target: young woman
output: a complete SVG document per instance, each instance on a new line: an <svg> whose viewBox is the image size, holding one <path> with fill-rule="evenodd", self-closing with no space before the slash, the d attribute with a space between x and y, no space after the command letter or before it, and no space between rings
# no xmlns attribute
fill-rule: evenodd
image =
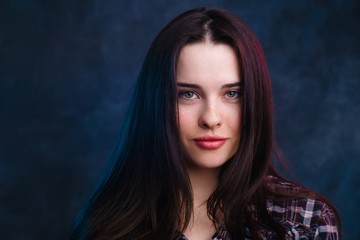
<svg viewBox="0 0 360 240"><path fill-rule="evenodd" d="M71 239L188 239L193 240L230 239L338 239L339 219L336 210L323 197L301 186L286 180L275 171L272 161L275 155L271 85L262 49L253 33L239 18L224 10L203 8L188 11L177 17L160 32L150 47L141 70L123 135L115 154L113 165L106 178L102 181L77 219Z"/></svg>

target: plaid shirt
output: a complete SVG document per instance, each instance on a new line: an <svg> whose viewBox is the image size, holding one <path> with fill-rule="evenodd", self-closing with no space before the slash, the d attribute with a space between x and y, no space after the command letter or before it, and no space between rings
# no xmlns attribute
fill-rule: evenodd
<svg viewBox="0 0 360 240"><path fill-rule="evenodd" d="M338 230L336 224L336 219L334 213L329 206L322 202L311 198L300 198L298 199L292 199L280 201L270 200L267 201L267 208L270 214L287 232L287 239L305 240L310 239L333 240L339 240ZM278 239L274 231L265 227L262 227L259 233L262 239L273 240ZM270 177L278 186L289 191L295 191L301 187L285 182L280 182L276 177ZM213 236L210 240L231 240L225 229L220 227L218 231ZM246 228L245 235L245 240L251 240L251 234L248 228ZM180 240L187 240L186 236L182 236Z"/></svg>

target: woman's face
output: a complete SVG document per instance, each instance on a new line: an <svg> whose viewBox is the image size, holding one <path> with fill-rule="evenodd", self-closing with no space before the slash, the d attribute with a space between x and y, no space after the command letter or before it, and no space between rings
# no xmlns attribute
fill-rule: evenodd
<svg viewBox="0 0 360 240"><path fill-rule="evenodd" d="M241 123L242 93L238 60L234 50L229 45L223 44L217 44L206 41L205 42L195 43L184 46L180 53L177 65L176 82L177 80L179 129L181 140L185 153L188 159L189 167L194 168L219 168L235 154L240 140Z"/></svg>

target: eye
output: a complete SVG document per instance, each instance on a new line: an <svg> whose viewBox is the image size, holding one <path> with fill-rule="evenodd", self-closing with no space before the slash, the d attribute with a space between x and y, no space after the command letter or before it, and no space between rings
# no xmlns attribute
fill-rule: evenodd
<svg viewBox="0 0 360 240"><path fill-rule="evenodd" d="M238 91L228 91L230 92L226 92L225 96L230 99L236 99L240 97L240 92Z"/></svg>
<svg viewBox="0 0 360 240"><path fill-rule="evenodd" d="M188 100L192 99L196 99L198 98L197 94L191 91L182 91L181 93L180 91L178 95L180 99L181 98Z"/></svg>

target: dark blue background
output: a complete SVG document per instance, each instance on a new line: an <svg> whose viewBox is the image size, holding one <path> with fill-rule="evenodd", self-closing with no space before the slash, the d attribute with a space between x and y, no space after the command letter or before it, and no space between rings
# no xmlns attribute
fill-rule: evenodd
<svg viewBox="0 0 360 240"><path fill-rule="evenodd" d="M299 181L325 195L338 207L342 217L345 235L345 239L360 239L360 231L358 226L360 195L360 130L359 126L360 84L359 80L360 58L359 39L360 8L359 1L312 0L292 1L281 0L265 1L193 1L156 0L119 1L71 0L6 1L2 0L0 4L0 178L1 189L0 216L0 239L66 239L72 221L99 177L105 166L118 135L126 106L144 56L155 34L171 19L185 10L202 5L223 7L237 14L244 19L257 34L264 48L272 76L276 108L277 137L293 168L294 173Z"/></svg>

